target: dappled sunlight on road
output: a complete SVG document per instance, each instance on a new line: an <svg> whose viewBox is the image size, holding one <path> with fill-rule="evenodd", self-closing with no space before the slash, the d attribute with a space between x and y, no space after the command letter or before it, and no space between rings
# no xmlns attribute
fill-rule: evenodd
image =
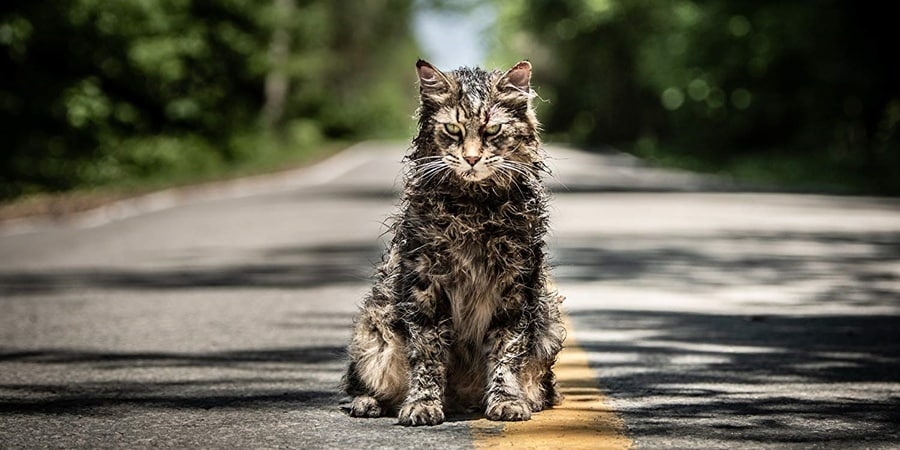
<svg viewBox="0 0 900 450"><path fill-rule="evenodd" d="M736 445L751 442L852 442L885 438L881 433L894 433L900 420L896 413L900 383L900 315L767 316L750 318L737 312L731 315L650 311L619 311L598 309L571 312L576 329L604 329L612 336L618 331L657 330L649 339L611 339L587 333L576 333L610 399L610 404L623 415L629 433L640 443L652 447L661 443L660 439L680 445L696 439L707 439L710 445Z"/></svg>
<svg viewBox="0 0 900 450"><path fill-rule="evenodd" d="M741 304L749 308L744 312L765 313L769 311L818 314L864 309L882 313L900 311L900 243L900 231L873 233L781 233L726 232L691 235L602 234L593 239L582 238L560 241L554 250L557 277L571 281L567 295L580 299L599 294L604 307L638 308L715 311Z"/></svg>
<svg viewBox="0 0 900 450"><path fill-rule="evenodd" d="M845 246L820 247L816 256L793 251L804 246L784 247L767 258L762 247L748 246L744 235L734 247L708 252L702 242L689 249L677 247L678 236L655 251L637 238L637 251L627 252L621 238L589 260L582 249L572 252L580 257L566 260L567 251L560 251L561 288L568 286L568 304L578 335L614 405L623 415L630 431L649 445L678 441L678 436L707 439L710 445L735 445L748 442L857 442L897 429L897 392L900 387L900 340L897 281L893 274L898 262L894 241L882 235L844 236L835 241L855 245L857 252L845 252ZM743 271L744 266L776 267L770 271ZM586 284L591 268L600 275ZM810 236L811 245L820 245L820 236ZM608 263L616 274L608 275L602 270ZM699 281L695 275L706 273L708 277ZM566 273L579 275L566 281ZM571 260L573 271L564 270ZM628 260L632 266L615 263Z"/></svg>
<svg viewBox="0 0 900 450"><path fill-rule="evenodd" d="M552 248L556 276L578 339L612 405L625 421L627 433L638 447L732 447L751 445L881 445L898 440L900 397L900 210L895 199L859 199L838 197L711 193L624 194L608 193L587 197L558 195L558 215Z"/></svg>

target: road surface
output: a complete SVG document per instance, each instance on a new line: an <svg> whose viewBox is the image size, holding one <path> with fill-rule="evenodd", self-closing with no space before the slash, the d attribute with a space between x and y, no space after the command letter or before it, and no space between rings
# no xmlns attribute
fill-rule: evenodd
<svg viewBox="0 0 900 450"><path fill-rule="evenodd" d="M353 420L340 407L339 380L352 317L383 246L384 221L393 208L404 144L361 144L315 167L188 196L171 192L81 215L64 223L28 222L0 227L0 448L64 447L69 448L463 448L510 445L503 428L472 417L455 417L438 427L410 429L394 425L395 419ZM898 448L900 434L900 201L893 199L740 192L732 185L696 175L651 169L624 155L591 155L550 146L555 172L551 245L555 271L574 336L590 369L581 372L579 386L602 390L607 411L622 425L614 431L636 448ZM533 432L531 436L564 436L572 422Z"/></svg>

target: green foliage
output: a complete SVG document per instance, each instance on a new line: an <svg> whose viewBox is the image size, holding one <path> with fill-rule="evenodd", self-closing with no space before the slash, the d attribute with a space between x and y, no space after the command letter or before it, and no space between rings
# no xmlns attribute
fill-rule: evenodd
<svg viewBox="0 0 900 450"><path fill-rule="evenodd" d="M417 52L407 25L413 0L362 1L290 0L74 0L66 2L7 0L0 18L0 125L5 142L0 154L0 199L36 192L157 178L199 176L237 165L290 156L330 139L354 139L372 136L395 136L406 132L414 100L410 93L414 75L409 67ZM286 89L268 92L269 82L280 77ZM269 103L281 105L262 121L262 113Z"/></svg>
<svg viewBox="0 0 900 450"><path fill-rule="evenodd" d="M796 161L793 176L803 178L805 167L829 166L827 172L854 184L859 178L880 181L867 184L872 192L898 192L900 153L900 65L894 56L900 48L893 32L894 19L884 8L864 8L847 0L825 0L817 2L780 2L773 0L667 0L534 0L527 2L497 2L499 13L497 56L530 56L537 66L535 82L547 103L540 105L549 135L581 144L615 143L645 154L666 154L681 161L700 160L710 167L748 166L735 161L773 161L772 172L780 172L774 161Z"/></svg>

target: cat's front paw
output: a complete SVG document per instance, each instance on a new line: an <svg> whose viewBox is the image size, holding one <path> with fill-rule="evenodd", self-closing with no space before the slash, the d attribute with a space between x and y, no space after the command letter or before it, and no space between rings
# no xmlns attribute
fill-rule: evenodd
<svg viewBox="0 0 900 450"><path fill-rule="evenodd" d="M350 416L355 417L377 418L383 415L383 408L378 400L368 395L362 395L354 398L350 405L349 412Z"/></svg>
<svg viewBox="0 0 900 450"><path fill-rule="evenodd" d="M491 420L500 421L523 421L531 419L531 407L525 401L517 399L506 400L498 401L488 406L486 413L486 417Z"/></svg>
<svg viewBox="0 0 900 450"><path fill-rule="evenodd" d="M401 407L398 415L399 423L406 426L435 425L442 423L444 420L444 415L442 403L434 401L419 402L406 404Z"/></svg>

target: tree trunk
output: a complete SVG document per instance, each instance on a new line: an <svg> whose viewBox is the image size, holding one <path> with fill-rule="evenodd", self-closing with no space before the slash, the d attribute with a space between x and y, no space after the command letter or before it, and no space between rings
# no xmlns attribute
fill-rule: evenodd
<svg viewBox="0 0 900 450"><path fill-rule="evenodd" d="M289 22L293 16L295 8L295 0L274 0L274 5L276 16L274 29L268 51L269 63L269 70L265 80L265 101L262 111L263 122L268 129L276 129L281 123L283 118L286 100L290 87L290 81L285 68L290 52L290 45Z"/></svg>

